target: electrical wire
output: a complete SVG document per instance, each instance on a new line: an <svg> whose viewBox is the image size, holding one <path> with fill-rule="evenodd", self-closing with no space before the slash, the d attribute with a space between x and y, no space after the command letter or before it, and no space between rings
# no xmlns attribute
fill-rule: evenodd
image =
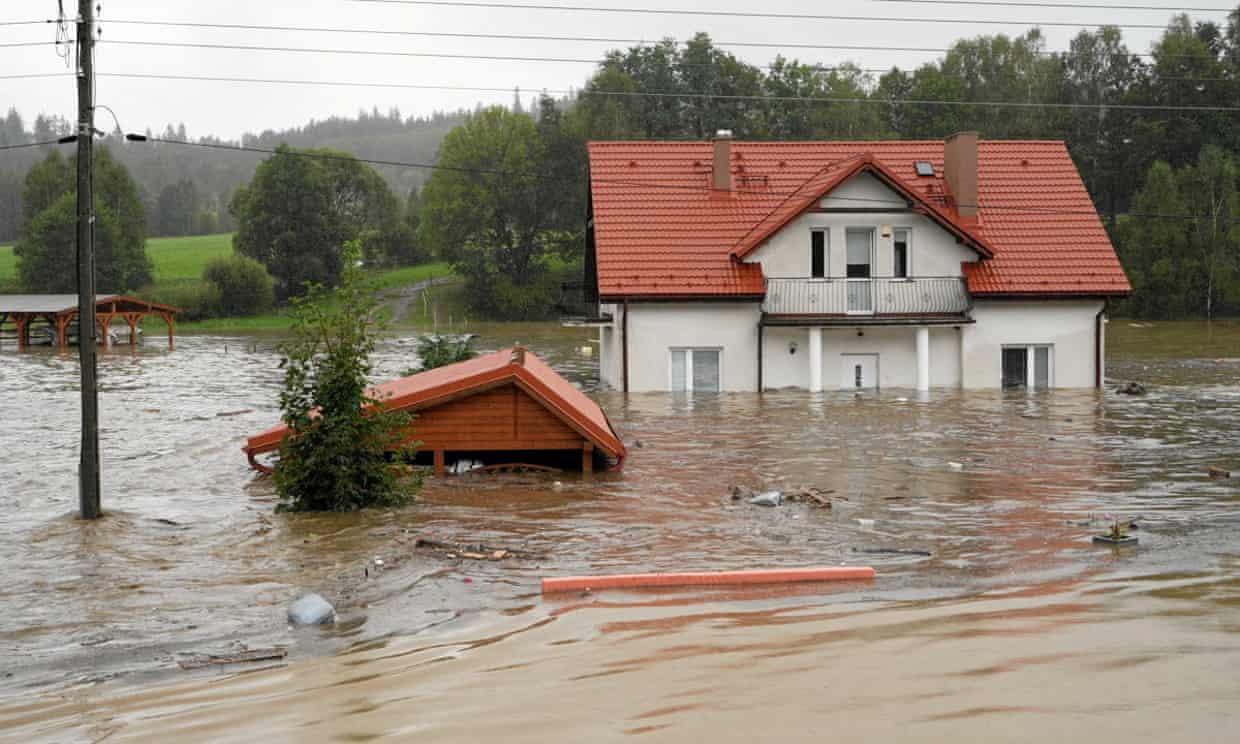
<svg viewBox="0 0 1240 744"><path fill-rule="evenodd" d="M67 77L72 77L74 73L68 72L59 72L55 73L30 73L10 74L0 75L0 80L13 79L33 79L44 78Z"/></svg>
<svg viewBox="0 0 1240 744"><path fill-rule="evenodd" d="M1091 4L1056 2L1037 2L1030 0L871 0L875 2L898 4L965 6L992 7L1016 7L1070 9L1077 10L1122 10L1180 12L1230 13L1236 8L1202 7L1182 7L1118 4Z"/></svg>
<svg viewBox="0 0 1240 744"><path fill-rule="evenodd" d="M495 2L465 2L458 0L350 0L351 2L381 4L531 11L586 12L591 13L740 18L759 19L880 22L893 23L980 25L1013 25L1076 28L1086 24L1062 21L1027 21L966 18L955 19L939 18L920 18L885 16L857 16L826 14L765 12L751 11L698 10L628 7L526 4ZM1123 28L1164 29L1166 24L1147 24L1117 23L1112 25Z"/></svg>
<svg viewBox="0 0 1240 744"><path fill-rule="evenodd" d="M233 30L272 31L420 37L539 41L556 42L576 42L645 45L651 44L651 39L634 39L588 36L578 36L413 31L407 30L252 24L114 19L110 19L108 23L144 26ZM944 54L952 52L952 48L855 44L835 44L790 42L739 41L714 41L714 46L721 49L733 47L771 48L895 52ZM1029 50L1034 56L1055 56L1070 57L1076 54L1070 50ZM1152 53L1125 52L1125 56L1137 58L1154 57ZM1163 58L1199 56L1187 53L1158 54Z"/></svg>
<svg viewBox="0 0 1240 744"><path fill-rule="evenodd" d="M458 53L418 52L329 48L291 47L280 47L260 45L222 44L191 42L169 42L146 40L109 39L104 43L111 44L172 48L191 48L278 53L300 53L457 59L500 61L563 63L602 65L607 63L608 59L546 57L530 56L482 55ZM803 68L818 72L856 71L870 75L885 75L895 71L911 74L916 70L904 70L896 66L889 68L865 68L852 65L815 65L805 64ZM1224 77L1159 76L1158 80L1167 81L1202 82L1234 82L1234 78ZM938 74L955 79L969 80L969 76L961 73L945 73L939 69ZM679 66L698 67L711 67L712 63L694 63L680 62ZM751 66L757 69L772 71L781 68L773 64Z"/></svg>
<svg viewBox="0 0 1240 744"><path fill-rule="evenodd" d="M75 138L71 137L61 140L51 140L36 142L5 145L0 145L0 151L5 151L34 148L60 144L67 144L75 141Z"/></svg>
<svg viewBox="0 0 1240 744"><path fill-rule="evenodd" d="M1196 106L1148 104L1113 104L1046 102L945 100L941 99L895 99L831 96L739 95L685 92L613 91L588 89L542 89L542 93L562 95L709 100L744 102L791 103L847 103L908 106L915 105L957 107L971 106L997 108L1081 110L1119 110L1197 113L1240 113L1240 106ZM513 87L501 88L345 81L320 81L285 79L162 74L158 73L98 73L99 77L139 79L148 79L309 86L407 89L452 90L467 92L511 92Z"/></svg>

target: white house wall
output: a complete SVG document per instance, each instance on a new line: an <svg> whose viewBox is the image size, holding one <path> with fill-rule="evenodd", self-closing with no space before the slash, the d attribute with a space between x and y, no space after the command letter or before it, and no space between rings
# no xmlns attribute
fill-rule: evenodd
<svg viewBox="0 0 1240 744"><path fill-rule="evenodd" d="M754 302L693 303L642 303L629 304L628 330L629 336L629 383L631 392L664 391L669 390L670 372L670 350L674 348L721 348L721 388L726 391L754 391L757 387L757 339L760 314L759 304ZM617 314L616 341L620 339L618 325L622 318Z"/></svg>
<svg viewBox="0 0 1240 744"><path fill-rule="evenodd" d="M600 305L600 314L610 314L613 319L612 323L599 327L599 367L600 381L604 384L617 389L623 388L622 376L620 336L620 325L622 309L621 305Z"/></svg>
<svg viewBox="0 0 1240 744"><path fill-rule="evenodd" d="M1094 322L1102 301L1049 300L1019 301L977 300L973 309L974 324L930 327L930 385L935 388L999 388L1002 380L1002 348L1006 345L1053 345L1053 383L1057 388L1084 388L1094 386ZM757 303L631 303L629 313L629 380L632 393L669 390L670 348L721 348L721 383L725 391L753 391L757 389L757 327L760 315ZM841 353L879 353L879 386L910 389L916 385L915 326L869 327L862 328L864 336L857 336L857 327L827 327L823 329L823 382L826 390L839 388L844 364ZM809 388L809 330L804 327L766 327L763 332L763 385L768 389ZM623 385L620 305L613 309L615 323L601 331L600 376L603 383L619 390ZM796 343L796 354L789 353L791 343Z"/></svg>
<svg viewBox="0 0 1240 744"><path fill-rule="evenodd" d="M961 364L964 372L963 383L966 388L996 388L1002 385L1002 347L1006 345L1039 345L1048 344L1053 346L1053 386L1059 388L1085 388L1095 386L1095 324L1097 315L1103 308L1102 300L1039 300L1033 301L975 300L972 315L977 323L964 327L961 350Z"/></svg>
<svg viewBox="0 0 1240 744"><path fill-rule="evenodd" d="M856 335L859 329L854 327L823 327L823 376L824 390L839 389L845 366L842 354L879 354L878 382L881 388L913 388L916 384L916 362L915 327L911 326L861 328L862 336ZM764 332L764 357L763 384L766 389L794 388L809 389L808 329L803 327L767 327ZM957 388L961 385L960 362L960 332L951 327L931 327L930 335L931 386ZM796 346L796 353L790 353L794 342Z"/></svg>
<svg viewBox="0 0 1240 744"><path fill-rule="evenodd" d="M811 274L811 230L824 229L828 232L827 255L827 276L841 279L846 273L845 229L855 227L875 229L875 250L873 270L874 277L889 277L893 275L894 236L882 237L879 228L884 225L912 229L909 272L912 277L962 276L961 263L976 261L978 257L973 250L957 242L953 235L928 218L914 213L897 211L889 213L807 213L795 219L747 257L746 261L760 263L767 278L808 278ZM828 208L864 209L902 198L869 174L861 174L840 186L821 202L821 206Z"/></svg>

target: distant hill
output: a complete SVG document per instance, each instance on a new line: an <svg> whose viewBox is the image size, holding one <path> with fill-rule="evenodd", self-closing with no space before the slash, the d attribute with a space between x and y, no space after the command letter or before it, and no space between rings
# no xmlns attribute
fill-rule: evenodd
<svg viewBox="0 0 1240 744"><path fill-rule="evenodd" d="M263 155L155 142L130 143L113 134L102 141L129 170L141 190L147 208L149 235L175 235L233 230L226 206L235 188L248 182ZM240 143L208 136L191 137L183 125L167 127L163 133L146 132L163 139L222 145L273 148L284 142L295 147L327 147L349 152L362 158L407 162L434 162L442 138L464 118L466 112L445 113L423 118L404 118L397 109L384 113L376 109L351 118L334 117L286 130L270 130L244 135ZM24 177L31 165L45 157L48 147L0 152L0 244L16 239ZM10 109L7 116L0 119L0 145L44 141L72 132L72 124L59 117L37 117L29 131L17 111ZM402 202L429 177L429 170L384 166L376 167ZM188 214L186 219L170 219L168 205L181 203L178 213Z"/></svg>

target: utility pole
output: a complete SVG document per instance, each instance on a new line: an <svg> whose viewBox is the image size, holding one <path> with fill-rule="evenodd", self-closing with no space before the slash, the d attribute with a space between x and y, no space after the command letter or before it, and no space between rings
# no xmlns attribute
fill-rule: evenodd
<svg viewBox="0 0 1240 744"><path fill-rule="evenodd" d="M78 327L82 413L79 477L80 512L83 519L96 519L101 516L98 428L96 308L93 191L94 81L93 59L94 23L93 0L79 0L77 27L77 87L79 112L77 135L77 229Z"/></svg>

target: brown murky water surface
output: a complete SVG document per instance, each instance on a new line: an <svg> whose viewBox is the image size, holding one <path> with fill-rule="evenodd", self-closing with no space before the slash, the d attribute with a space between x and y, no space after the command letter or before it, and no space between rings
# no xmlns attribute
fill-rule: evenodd
<svg viewBox="0 0 1240 744"><path fill-rule="evenodd" d="M172 354L156 348L110 353L102 360L106 519L89 525L75 520L76 358L50 352L0 353L0 565L0 737L17 741L172 740L446 740L783 740L845 735L907 740L1095 740L1099 735L1230 742L1240 682L1240 482L1207 478L1210 464L1240 471L1240 323L1135 325L1117 320L1109 338L1110 376L1150 383L1151 394L1137 400L1089 391L1031 395L888 390L862 395L769 394L698 397L598 395L632 451L624 473L595 480L459 479L427 486L422 504L403 511L340 516L274 515L271 484L253 479L238 449L244 437L273 423L277 374L271 338L186 337ZM872 564L880 573L875 583L773 590L609 593L542 599L538 577L581 572L823 565ZM587 390L595 387L586 331L532 325L481 327L483 348L522 340ZM834 509L749 507L724 498L728 484L834 489ZM413 550L416 536L525 549L544 558L481 563ZM336 602L342 620L334 628L291 630L283 619L287 602L310 589ZM193 654L287 646L285 662L187 672L176 665ZM1118 551L1089 544L1107 515L1140 518L1140 547ZM381 377L409 366L411 342L394 338L382 351Z"/></svg>

